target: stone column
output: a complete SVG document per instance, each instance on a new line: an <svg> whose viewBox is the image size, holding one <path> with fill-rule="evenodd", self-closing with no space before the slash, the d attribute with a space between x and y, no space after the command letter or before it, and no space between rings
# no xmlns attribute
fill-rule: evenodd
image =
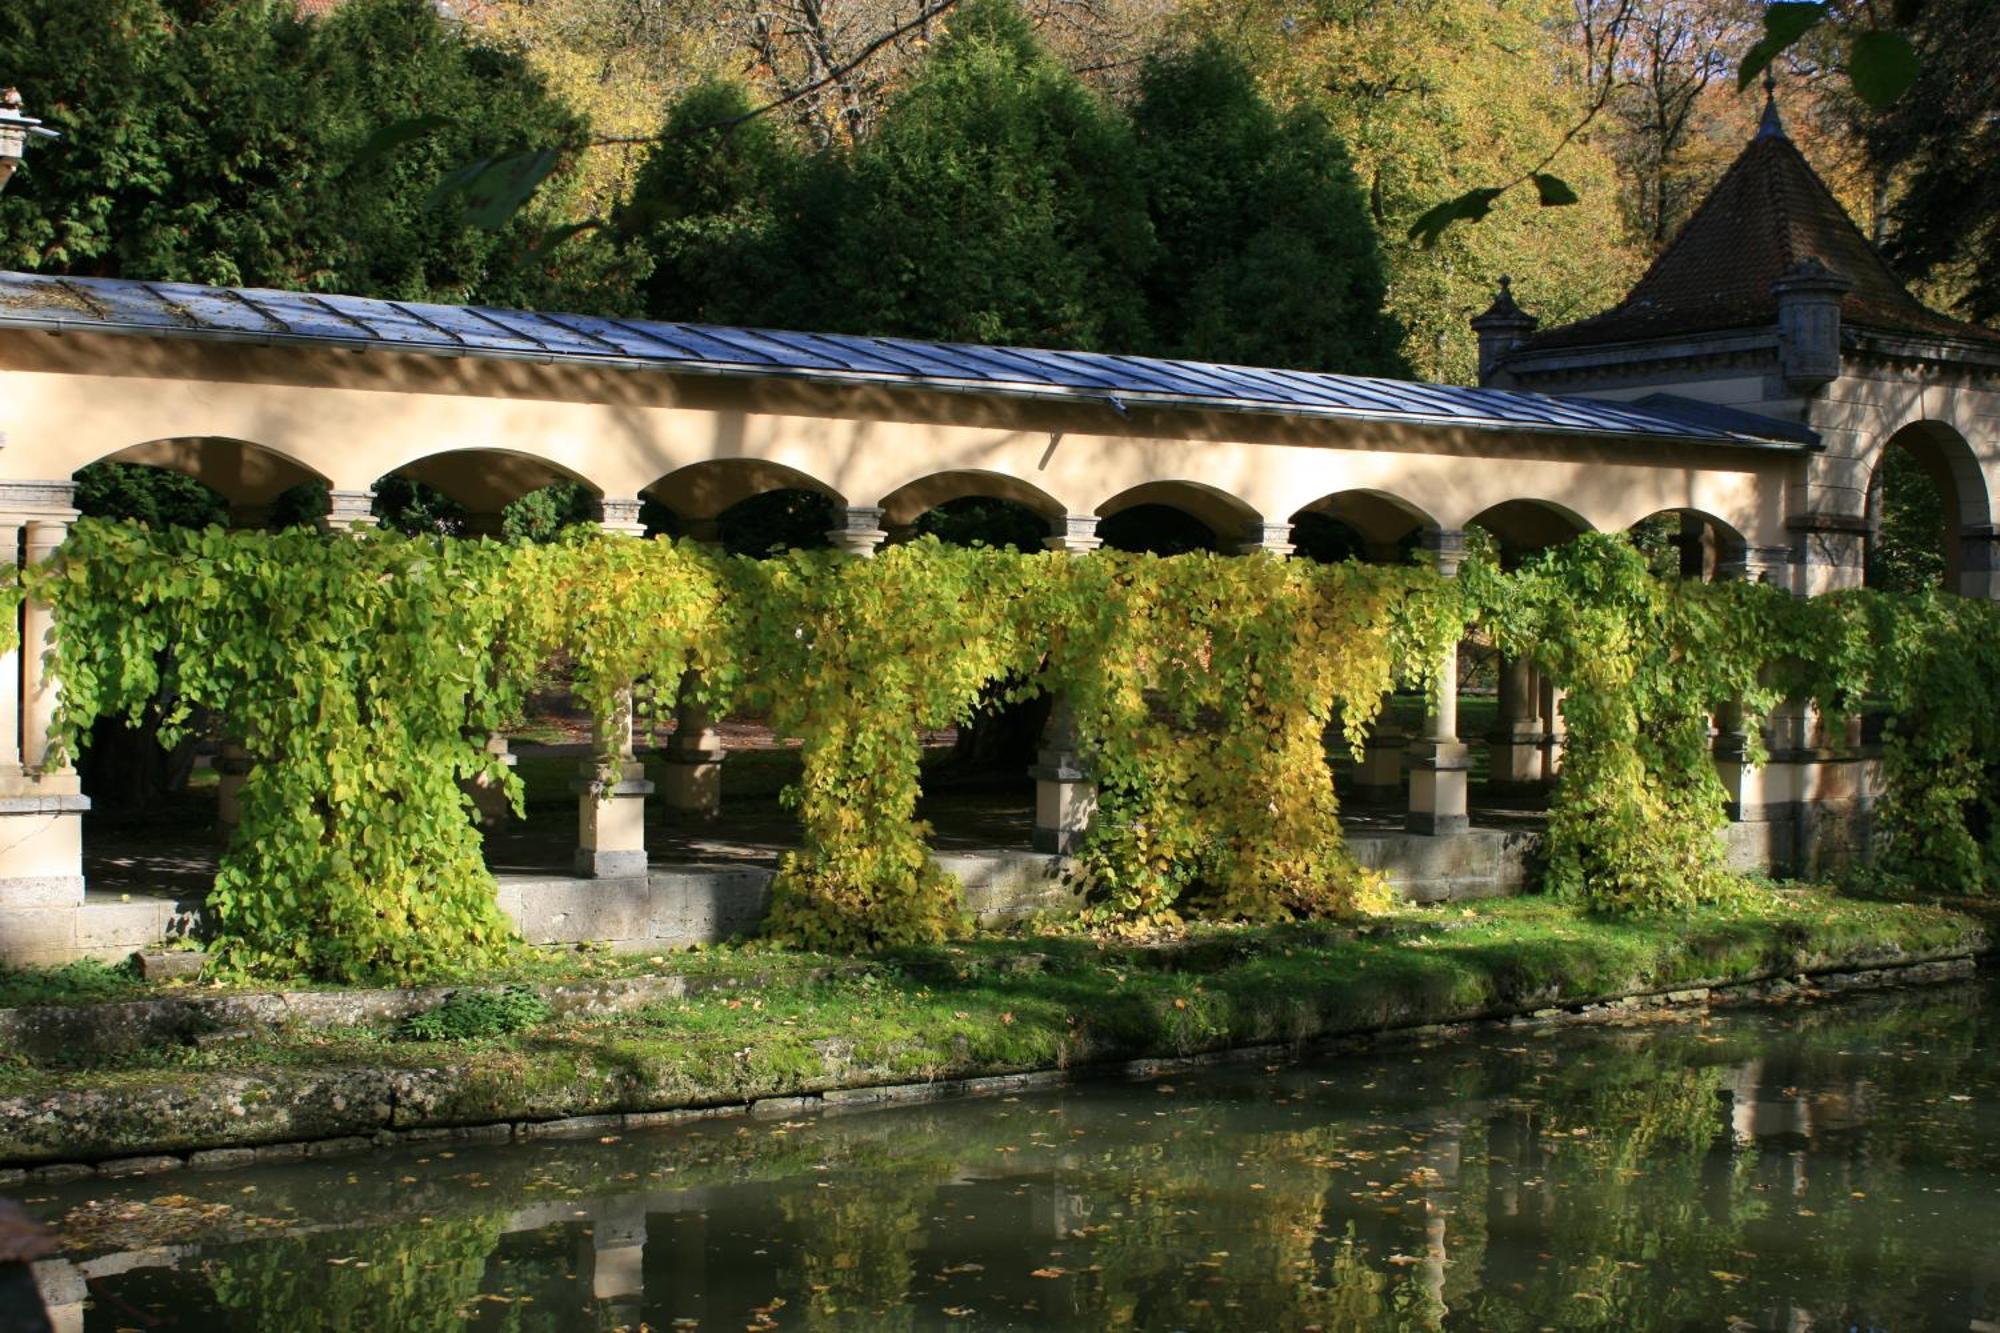
<svg viewBox="0 0 2000 1333"><path fill-rule="evenodd" d="M1409 750L1410 784L1406 826L1413 833L1436 836L1460 833L1469 826L1467 785L1469 764L1466 747L1457 737L1458 645L1455 640L1445 651L1437 668L1437 700L1426 718L1420 737ZM1453 530L1426 534L1426 546L1434 553L1441 573L1454 578L1465 555L1464 533Z"/></svg>
<svg viewBox="0 0 2000 1333"><path fill-rule="evenodd" d="M632 749L632 699L626 692L610 728L595 735L595 755L585 761L573 786L579 797L579 833L574 865L576 875L595 878L643 877L647 872L645 833L645 798L654 791Z"/></svg>
<svg viewBox="0 0 2000 1333"><path fill-rule="evenodd" d="M218 843L227 848L241 822L240 793L254 762L248 750L238 740L224 739L220 744L215 763L218 778L216 792L216 828Z"/></svg>
<svg viewBox="0 0 2000 1333"><path fill-rule="evenodd" d="M1956 591L1965 596L2000 601L2000 528L1988 525L1965 528L1960 535L1960 553Z"/></svg>
<svg viewBox="0 0 2000 1333"><path fill-rule="evenodd" d="M1073 851L1085 835L1096 810L1097 791L1079 751L1074 712L1066 699L1057 696L1043 732L1035 765L1029 770L1037 788L1031 846L1037 851L1066 855ZM1052 534L1043 541L1048 550L1082 557L1101 547L1103 541L1096 535L1097 519L1094 515L1066 514L1052 521Z"/></svg>
<svg viewBox="0 0 2000 1333"><path fill-rule="evenodd" d="M333 490L329 492L328 511L321 521L324 529L330 533L348 533L358 528L372 528L380 525L380 520L372 513L375 494L372 488L362 490Z"/></svg>
<svg viewBox="0 0 2000 1333"><path fill-rule="evenodd" d="M830 542L835 548L860 557L871 557L887 538L888 534L881 524L883 512L878 506L849 506L835 510L836 526L826 534Z"/></svg>
<svg viewBox="0 0 2000 1333"><path fill-rule="evenodd" d="M1248 525L1243 534L1230 548L1233 554L1249 554L1262 551L1282 559L1290 556L1297 550L1291 539L1292 523L1270 523L1259 520Z"/></svg>
<svg viewBox="0 0 2000 1333"><path fill-rule="evenodd" d="M1541 693L1532 661L1523 655L1501 659L1498 681L1498 715L1494 731L1489 735L1490 765L1489 789L1497 794L1518 795L1540 790L1543 785L1543 754L1546 734L1541 719Z"/></svg>
<svg viewBox="0 0 2000 1333"><path fill-rule="evenodd" d="M1535 681L1535 688L1540 700L1540 711L1545 729L1542 740L1541 761L1542 782L1545 787L1553 785L1561 771L1566 738L1566 721L1563 715L1562 707L1566 692L1538 672Z"/></svg>
<svg viewBox="0 0 2000 1333"><path fill-rule="evenodd" d="M23 779L21 744L21 647L17 642L0 656L0 791L11 792L18 789ZM24 525L17 517L0 516L0 573L10 574L20 565ZM18 607L14 614L14 638L20 638L21 614Z"/></svg>
<svg viewBox="0 0 2000 1333"><path fill-rule="evenodd" d="M1787 528L1794 538L1789 557L1792 592L1808 597L1842 589L1861 586L1864 580L1867 525L1865 516L1825 513L1799 514L1787 520Z"/></svg>
<svg viewBox="0 0 2000 1333"><path fill-rule="evenodd" d="M662 773L662 797L666 807L705 823L719 818L721 802L721 776L725 752L716 718L695 698L701 682L701 673L691 668L680 678L676 696L674 729L661 756L665 766Z"/></svg>
<svg viewBox="0 0 2000 1333"><path fill-rule="evenodd" d="M503 784L482 775L465 783L465 788L473 803L480 826L490 829L499 826L512 816L513 812ZM503 767L511 769L517 765L519 758L512 753L509 737L497 732L488 736L484 745L485 752L496 759Z"/></svg>
<svg viewBox="0 0 2000 1333"><path fill-rule="evenodd" d="M607 497L599 501L599 525L606 533L618 533L642 539L647 536L646 526L640 519L642 501L637 498L615 498Z"/></svg>
<svg viewBox="0 0 2000 1333"><path fill-rule="evenodd" d="M47 655L54 646L54 612L47 603L32 598L22 607L20 647L0 670L0 679L11 685L0 713L0 877L0 963L61 963L76 957L84 885L81 858L81 818L89 807L73 767L53 760L47 734L60 700L60 683L48 669ZM13 535L20 534L24 561L31 566L49 559L63 540L77 512L69 506L74 487L69 482L37 483L0 483L0 558L14 562Z"/></svg>
<svg viewBox="0 0 2000 1333"><path fill-rule="evenodd" d="M1391 692L1384 694L1380 708L1365 740L1362 758L1356 772L1353 794L1358 802L1387 806L1403 797L1404 761L1410 740L1394 711L1395 695Z"/></svg>

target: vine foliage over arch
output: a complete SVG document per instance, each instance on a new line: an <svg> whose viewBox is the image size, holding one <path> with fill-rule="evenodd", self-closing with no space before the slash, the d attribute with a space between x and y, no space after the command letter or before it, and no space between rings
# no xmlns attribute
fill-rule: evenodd
<svg viewBox="0 0 2000 1333"><path fill-rule="evenodd" d="M1386 886L1357 866L1341 840L1326 735L1357 746L1393 684L1428 687L1451 645L1469 631L1536 662L1566 694L1567 760L1549 812L1548 887L1608 910L1673 911L1747 892L1723 859L1724 799L1709 750L1711 719L1734 717L1749 739L1780 699L1810 697L1833 720L1867 705L1888 708L1878 874L1929 887L1981 888L1995 863L1988 760L2000 744L2000 611L1950 596L1851 592L1800 602L1764 585L1659 579L1625 537L1590 534L1503 572L1490 546L1477 546L1455 580L1420 565L1392 568L1249 557L1022 554L912 541L865 561L822 550L753 561L689 542L638 541L584 529L548 545L371 533L335 540L315 532L235 533L85 521L24 586L56 608L54 662L65 688L52 742L71 754L95 717L161 708L168 740L212 710L256 758L208 909L225 964L240 970L401 979L496 958L510 943L463 783L519 784L483 743L515 720L540 665L559 654L575 664L578 696L607 729L619 722L637 684L691 680L710 709L749 708L803 742L803 778L789 794L804 835L777 875L769 931L781 940L833 949L940 941L965 928L960 887L937 866L918 815L920 730L962 723L989 691L1059 693L1102 792L1100 815L1078 861L1101 920L1159 924L1187 915L1263 922L1363 911L1386 902Z"/></svg>

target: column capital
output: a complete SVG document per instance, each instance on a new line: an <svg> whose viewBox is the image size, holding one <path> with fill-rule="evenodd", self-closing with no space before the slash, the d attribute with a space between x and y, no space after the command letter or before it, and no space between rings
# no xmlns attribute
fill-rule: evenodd
<svg viewBox="0 0 2000 1333"><path fill-rule="evenodd" d="M618 498L606 496L599 501L599 525L605 532L620 533L637 538L644 538L647 534L646 526L640 518L642 502L638 497Z"/></svg>
<svg viewBox="0 0 2000 1333"><path fill-rule="evenodd" d="M1044 539L1044 545L1048 550L1076 554L1085 554L1100 548L1104 543L1097 535L1098 517L1093 514L1066 513L1050 521L1051 535Z"/></svg>
<svg viewBox="0 0 2000 1333"><path fill-rule="evenodd" d="M873 506L846 506L835 509L835 526L826 533L829 541L835 548L860 557L871 557L889 535L881 525L883 509Z"/></svg>
<svg viewBox="0 0 2000 1333"><path fill-rule="evenodd" d="M381 524L373 512L375 493L372 487L364 490L330 490L328 494L328 509L321 521L322 530L335 534L348 534L358 527L375 527Z"/></svg>
<svg viewBox="0 0 2000 1333"><path fill-rule="evenodd" d="M0 517L18 525L37 519L52 519L67 523L79 517L79 511L74 508L75 483L71 481L17 481L0 481Z"/></svg>
<svg viewBox="0 0 2000 1333"><path fill-rule="evenodd" d="M1715 578L1719 581L1742 581L1767 583L1788 588L1792 551L1784 546L1746 546L1743 550L1717 562Z"/></svg>
<svg viewBox="0 0 2000 1333"><path fill-rule="evenodd" d="M1455 577L1467 554L1466 534L1460 529L1430 529L1422 532L1420 538L1420 548L1434 557L1440 573L1446 577Z"/></svg>
<svg viewBox="0 0 2000 1333"><path fill-rule="evenodd" d="M1259 519L1248 524L1243 533L1230 548L1232 554L1248 554L1259 551L1267 552L1281 559L1288 557L1297 549L1291 540L1293 524L1287 522L1273 523Z"/></svg>

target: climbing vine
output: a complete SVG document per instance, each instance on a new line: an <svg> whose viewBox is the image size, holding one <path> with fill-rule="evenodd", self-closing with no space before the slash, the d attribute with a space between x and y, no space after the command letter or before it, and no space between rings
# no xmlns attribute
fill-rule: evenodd
<svg viewBox="0 0 2000 1333"><path fill-rule="evenodd" d="M984 697L1053 693L1101 804L1078 863L1100 920L1159 924L1190 915L1262 922L1366 910L1386 902L1385 888L1342 844L1327 742L1358 747L1392 687L1431 689L1449 647L1469 632L1535 664L1565 693L1566 757L1548 817L1547 886L1608 910L1676 910L1743 892L1724 855L1725 792L1712 763L1711 729L1739 732L1753 762L1763 721L1781 701L1810 699L1837 730L1843 717L1886 712L1879 874L1934 887L1977 889L1995 872L1989 757L2000 747L2000 616L1989 604L1939 595L1840 594L1801 602L1765 585L1663 579L1625 538L1590 534L1508 571L1478 542L1460 573L1256 557L1019 554L914 541L865 560L822 550L753 561L688 542L642 541L581 529L547 545L376 534L230 533L85 521L25 586L57 610L53 667L65 687L52 739L57 759L74 752L96 717L159 709L169 743L212 712L254 758L208 910L225 963L243 969L404 978L496 957L510 942L464 787L475 780L520 789L484 742L519 718L525 692L552 659L568 663L579 701L614 736L636 689L691 691L710 711L749 710L801 742L803 777L786 795L804 835L775 878L769 933L820 948L868 948L945 939L965 927L960 887L937 864L918 814L922 730L965 724Z"/></svg>
<svg viewBox="0 0 2000 1333"><path fill-rule="evenodd" d="M1069 702L1079 745L1099 783L1100 811L1082 861L1102 915L1139 920L1175 920L1183 907L1226 919L1270 921L1385 905L1387 888L1355 863L1342 844L1325 737L1337 714L1346 742L1357 747L1395 680L1424 682L1462 625L1456 594L1433 571L1197 555L1168 558L1109 554L1070 564L1046 621L1052 628L1048 685Z"/></svg>
<svg viewBox="0 0 2000 1333"><path fill-rule="evenodd" d="M926 842L929 830L917 817L921 729L966 723L988 683L1033 672L1037 655L1027 615L1033 586L1054 566L1054 558L948 547L926 537L864 561L829 552L796 552L767 561L730 560L743 704L766 715L776 733L802 738L803 775L786 798L800 816L804 845L784 858L775 881L767 932L779 939L818 947L851 948L936 941L964 930L960 885L937 865Z"/></svg>
<svg viewBox="0 0 2000 1333"><path fill-rule="evenodd" d="M1591 533L1540 554L1505 576L1490 549L1478 549L1460 576L1501 652L1529 656L1567 692L1562 705L1567 737L1562 770L1549 810L1546 888L1599 906L1626 909L1680 909L1725 898L1742 886L1725 864L1726 793L1715 772L1710 724L1718 715L1733 722L1756 759L1761 721L1777 698L1764 679L1780 644L1776 632L1788 598L1768 585L1744 582L1702 583L1653 575L1644 556L1621 536Z"/></svg>

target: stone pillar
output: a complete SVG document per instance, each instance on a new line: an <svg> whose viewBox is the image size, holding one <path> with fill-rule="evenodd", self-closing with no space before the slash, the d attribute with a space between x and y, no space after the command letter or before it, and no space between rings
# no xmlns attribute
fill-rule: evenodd
<svg viewBox="0 0 2000 1333"><path fill-rule="evenodd" d="M241 822L240 792L254 761L248 750L238 741L226 739L221 742L215 765L217 775L216 831L219 844L227 848Z"/></svg>
<svg viewBox="0 0 2000 1333"><path fill-rule="evenodd" d="M1965 528L1960 535L1960 552L1956 591L1965 596L2000 601L2000 529L1988 524Z"/></svg>
<svg viewBox="0 0 2000 1333"><path fill-rule="evenodd" d="M1793 540L1789 563L1794 566L1790 589L1798 595L1809 597L1864 584L1867 523L1865 516L1822 513L1796 515L1786 521Z"/></svg>
<svg viewBox="0 0 2000 1333"><path fill-rule="evenodd" d="M379 526L379 519L372 513L375 494L372 488L364 490L334 490L329 492L328 511L321 521L324 529L330 533L348 533L358 528L370 528Z"/></svg>
<svg viewBox="0 0 2000 1333"><path fill-rule="evenodd" d="M1292 523L1270 523L1259 520L1248 525L1243 534L1230 548L1233 554L1269 553L1281 559L1291 556L1297 548L1291 541Z"/></svg>
<svg viewBox="0 0 2000 1333"><path fill-rule="evenodd" d="M608 731L595 736L596 754L584 763L573 788L579 796L579 835L574 864L576 875L595 878L643 877L648 870L645 837L645 799L654 789L632 750L632 700L627 691Z"/></svg>
<svg viewBox="0 0 2000 1333"><path fill-rule="evenodd" d="M872 556L889 535L881 525L883 511L877 506L849 506L835 510L836 526L827 533L828 540L835 548L860 557Z"/></svg>
<svg viewBox="0 0 2000 1333"><path fill-rule="evenodd" d="M1543 786L1553 785L1560 773L1566 741L1566 723L1562 711L1562 705L1566 692L1555 685L1553 681L1537 673L1535 687L1540 700L1540 712L1545 728L1542 739L1541 775Z"/></svg>
<svg viewBox="0 0 2000 1333"><path fill-rule="evenodd" d="M1399 800L1403 797L1403 765L1410 739L1393 710L1395 697L1393 693L1384 694L1380 708L1365 740L1363 754L1353 783L1353 795L1358 802L1387 805Z"/></svg>
<svg viewBox="0 0 2000 1333"><path fill-rule="evenodd" d="M642 539L647 535L646 527L640 518L642 501L637 498L615 498L607 497L599 501L599 525L606 533L618 533Z"/></svg>
<svg viewBox="0 0 2000 1333"><path fill-rule="evenodd" d="M1498 682L1498 715L1494 731L1489 735L1490 761L1489 789L1497 794L1518 795L1540 790L1543 785L1543 757L1546 735L1541 719L1541 691L1531 659L1521 656L1501 659Z"/></svg>
<svg viewBox="0 0 2000 1333"><path fill-rule="evenodd" d="M1096 811L1097 791L1079 751L1074 712L1065 698L1057 697L1045 726L1035 764L1029 771L1037 787L1031 845L1039 852L1068 855L1081 842ZM1097 518L1091 515L1066 514L1052 521L1052 533L1043 543L1051 551L1081 556L1100 548L1103 542L1096 534Z"/></svg>
<svg viewBox="0 0 2000 1333"><path fill-rule="evenodd" d="M1074 713L1066 699L1057 697L1042 736L1036 764L1029 771L1037 786L1031 846L1037 851L1068 856L1081 842L1096 811L1097 791L1079 752Z"/></svg>
<svg viewBox="0 0 2000 1333"><path fill-rule="evenodd" d="M725 753L716 718L695 698L701 682L700 672L690 669L680 679L676 696L674 729L662 754L662 797L667 808L699 821L708 822L719 818L721 803L721 776Z"/></svg>
<svg viewBox="0 0 2000 1333"><path fill-rule="evenodd" d="M84 893L81 854L81 819L88 806L73 767L53 760L47 732L60 700L60 685L48 668L47 656L54 644L53 611L47 603L32 598L21 607L20 646L0 669L0 679L12 686L0 711L0 885L0 962L49 964L71 961L78 950L77 924ZM77 511L70 507L71 483L0 483L0 558L11 564L16 558L12 540L19 533L22 557L29 566L46 561L61 544Z"/></svg>
<svg viewBox="0 0 2000 1333"><path fill-rule="evenodd" d="M513 811L502 782L482 775L465 783L465 788L472 801L481 827L490 829L499 826L512 816ZM519 758L512 753L509 738L498 732L488 735L484 745L485 752L496 759L503 767L511 769L517 765Z"/></svg>
<svg viewBox="0 0 2000 1333"><path fill-rule="evenodd" d="M1420 737L1409 750L1410 784L1406 826L1410 832L1426 835L1448 835L1464 831L1469 826L1467 785L1469 764L1466 747L1457 736L1458 645L1455 640L1445 651L1437 667L1437 700L1426 718ZM1426 534L1426 545L1434 554L1441 574L1454 578L1465 553L1464 533L1454 530Z"/></svg>

